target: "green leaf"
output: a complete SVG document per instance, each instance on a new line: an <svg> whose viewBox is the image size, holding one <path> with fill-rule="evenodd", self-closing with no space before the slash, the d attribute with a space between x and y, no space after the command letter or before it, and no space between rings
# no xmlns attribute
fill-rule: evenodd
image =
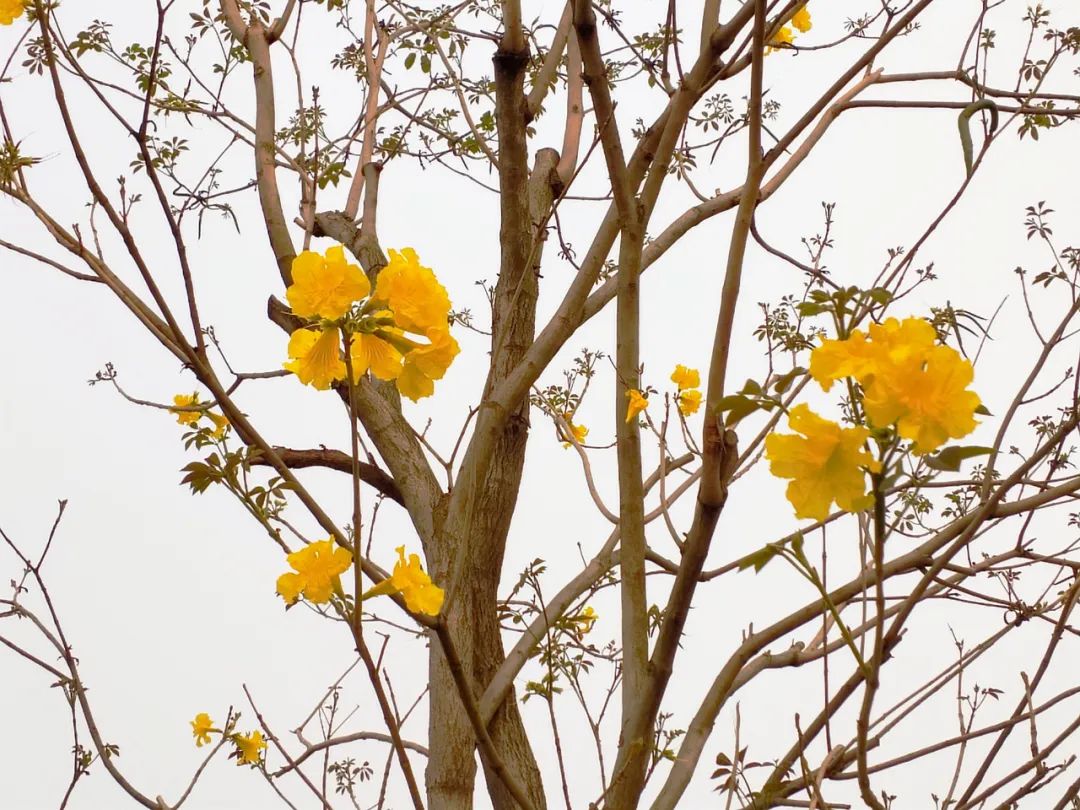
<svg viewBox="0 0 1080 810"><path fill-rule="evenodd" d="M752 379L747 379L740 393L750 395L758 395L762 393L762 389L759 383Z"/></svg>
<svg viewBox="0 0 1080 810"><path fill-rule="evenodd" d="M756 573L761 571L769 562L777 556L781 550L780 546L773 544L769 544L764 547L742 558L738 562L738 570L742 571L752 567Z"/></svg>
<svg viewBox="0 0 1080 810"><path fill-rule="evenodd" d="M728 413L724 424L730 429L738 422L761 407L758 403L740 394L722 397L716 408L718 414Z"/></svg>
<svg viewBox="0 0 1080 810"><path fill-rule="evenodd" d="M986 416L994 416L984 405L980 403L975 409L975 413Z"/></svg>
<svg viewBox="0 0 1080 810"><path fill-rule="evenodd" d="M925 459L926 465L932 469L942 471L957 472L960 468L961 462L968 459L992 453L993 449L989 447L971 446L953 446L945 449L936 454Z"/></svg>
<svg viewBox="0 0 1080 810"><path fill-rule="evenodd" d="M804 317L812 317L827 311L828 308L822 304L807 302L800 302L797 307L799 314Z"/></svg>
<svg viewBox="0 0 1080 810"><path fill-rule="evenodd" d="M788 390L795 379L808 371L800 366L796 366L795 368L779 377L773 384L774 391L779 394L783 394Z"/></svg>

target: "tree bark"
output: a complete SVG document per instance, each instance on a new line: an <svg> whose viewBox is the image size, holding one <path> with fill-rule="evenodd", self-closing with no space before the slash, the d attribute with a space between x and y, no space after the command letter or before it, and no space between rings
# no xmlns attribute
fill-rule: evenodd
<svg viewBox="0 0 1080 810"><path fill-rule="evenodd" d="M529 430L527 399L508 417L490 449L469 447L457 487L451 494L446 517L429 561L437 581L447 582L448 598L445 618L451 639L479 695L505 658L496 607L504 553L520 485ZM528 172L525 130L527 112L523 76L528 54L501 49L495 56L496 118L499 133L500 225L500 271L492 305L492 354L483 399L516 367L534 340L539 268L546 218L559 187L556 150L540 149L533 172ZM471 809L475 772L475 738L442 652L434 644L429 663L431 755L426 775L431 808L459 810ZM546 808L543 784L512 691L492 719L488 730L503 762L525 790L536 810ZM517 806L497 775L484 764L488 792L495 810L513 810ZM497 417L481 405L476 433L484 435L484 423Z"/></svg>

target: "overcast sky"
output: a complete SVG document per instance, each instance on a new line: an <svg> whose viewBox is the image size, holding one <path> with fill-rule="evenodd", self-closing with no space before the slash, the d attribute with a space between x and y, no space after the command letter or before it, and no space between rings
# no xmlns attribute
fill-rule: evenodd
<svg viewBox="0 0 1080 810"><path fill-rule="evenodd" d="M0 389L0 527L33 556L40 552L61 498L69 505L43 572L84 676L104 738L120 747L119 767L142 791L174 801L200 760L187 723L199 711L221 719L230 705L243 709L242 731L257 727L240 686L246 684L272 727L286 738L354 657L343 629L299 608L286 614L273 586L285 565L281 552L224 491L193 496L180 484L180 468L199 457L181 446L182 430L166 412L125 403L109 386L86 383L110 362L130 395L163 403L195 384L100 285L86 285L9 252L0 252L0 278L6 291L0 355L7 379ZM804 256L800 239L821 232L821 202L835 202L835 246L825 261L839 284L869 285L892 246L910 246L961 184L964 172L954 110L859 110L846 112L796 174L758 213L759 230L780 250ZM1003 307L978 364L975 388L997 414L1029 367L1033 338L1026 326L1014 269L1045 270L1051 259L1023 230L1024 207L1044 199L1053 209L1059 248L1079 238L1075 126L1019 141L1014 129L1000 137L967 196L923 248L916 266L932 263L939 278L897 305L893 315L921 315L948 302L986 316ZM455 307L485 314L477 279L496 279L498 223L495 196L447 171L394 160L383 174L379 225L385 247L414 246L447 287ZM235 202L242 233L211 217L189 245L205 322L213 324L234 368L253 372L280 367L287 339L264 315L267 295L283 296L252 191ZM545 592L556 592L602 544L610 529L585 492L578 456L561 448L541 413L533 411L533 434L503 577L509 586L533 558L546 559ZM665 391L676 362L706 370L731 219L730 213L698 227L647 273L643 288L643 380ZM0 650L0 806L29 810L57 807L70 772L68 707L40 670ZM703 587L690 620L668 703L672 727L685 728L717 670L751 621L759 628L813 597L808 586L779 564ZM46 80L15 67L0 91L5 113L26 152L45 159L29 173L34 192L62 223L86 222L87 193L50 104ZM347 424L336 398L288 379L244 383L237 400L272 443L296 447L348 447ZM707 567L734 559L797 528L782 487L759 463L732 491ZM805 672L768 675L741 692L741 741L752 758L770 759L787 748L794 711L817 712L821 678ZM482 386L487 347L483 337L458 330L462 352L431 400L405 406L407 416L446 452ZM783 105L773 131L784 131L865 46L857 40L833 51L772 55L766 62L768 95ZM891 47L878 64L889 72L953 69L979 2L941 1L923 16L920 30ZM750 245L730 379L764 376L765 358L751 331L761 320L757 305L802 290L794 269ZM953 656L951 629L976 641L996 628L986 613L935 605L914 618L918 646L900 645L881 708L909 676L926 677L919 658ZM210 810L270 806L275 799L260 777L221 758L207 770L189 806ZM72 97L89 153L106 180L129 174L135 147L84 96ZM325 67L335 48L313 35L300 43L300 56L337 124L356 115L358 92ZM598 793L594 753L578 708L567 699L559 714L577 807ZM989 83L1010 88L1024 43L1023 2L1005 2L990 18L998 33ZM396 633L386 653L399 704L409 705L425 687L425 644ZM179 301L179 273L155 205L146 198L132 217L167 293ZM1017 667L1046 635L1033 624L969 677L1017 694ZM896 771L880 780L908 808L930 807L929 793L947 787L949 764ZM606 364L578 416L597 445L613 441L612 371ZM61 257L33 218L7 199L0 201L0 238ZM712 757L733 747L734 702L722 712L685 805L707 806ZM420 546L402 511L389 502L380 510L373 558L389 568L395 545ZM540 381L551 385L582 347L613 352L613 320L607 311L583 328ZM843 20L877 4L811 2L815 26L800 42L828 42L843 34ZM306 469L301 477L343 525L351 513L346 476ZM97 765L68 805L77 810L127 806L120 791ZM744 171L742 146L692 176L704 192L738 186ZM553 797L558 784L545 708L534 700L523 707ZM347 679L342 705L359 709L346 730L381 727L363 674ZM582 255L601 208L572 200L561 210L568 237ZM547 245L541 324L569 283L570 267ZM851 526L829 533L835 581L856 569ZM968 99L960 86L875 89L867 97ZM590 453L601 495L617 508L613 448ZM208 158L228 140L212 123L197 119L185 137ZM654 215L653 236L695 200L673 184ZM68 0L60 17L69 36L110 7ZM620 100L619 117L627 132L637 114L652 119L659 96L640 93ZM561 94L550 102L531 147L558 146ZM596 644L618 637L614 594L597 599ZM53 660L29 628L7 619L0 633ZM116 19L115 42L148 39L148 19ZM251 179L250 156L240 148L226 164L226 186ZM359 743L348 754L382 771L385 748ZM427 717L421 707L404 727L403 736L425 742ZM659 520L649 532L661 553L677 553ZM133 279L116 240L105 237L106 256ZM527 3L528 13L556 19L561 2ZM20 574L16 559L0 548L0 580ZM233 87L238 112L250 111L246 75ZM288 516L313 539L320 535L297 504ZM0 49L11 49L26 23L0 29ZM313 806L299 781L281 785L301 806ZM1070 65L1050 89L1076 93ZM595 193L603 170L598 160L581 181ZM341 208L345 187L326 193L320 208ZM989 417L970 441L987 443L996 427ZM1052 294L1037 299L1047 317L1059 312ZM1064 517L1048 524L1055 543L1064 538ZM284 95L292 91L283 62L277 76ZM672 513L685 529L690 499ZM177 4L176 17L201 6L191 0ZM954 702L946 693L937 706L952 717ZM1069 2L1044 3L1065 18ZM918 724L900 737L926 739ZM277 112L283 122L294 102L282 101ZM656 459L656 446L646 445L646 468ZM611 672L597 667L598 691ZM746 87L728 89L737 105ZM1046 379L1065 370L1063 357ZM391 789L403 806L396 774ZM946 723L933 738L954 733Z"/></svg>

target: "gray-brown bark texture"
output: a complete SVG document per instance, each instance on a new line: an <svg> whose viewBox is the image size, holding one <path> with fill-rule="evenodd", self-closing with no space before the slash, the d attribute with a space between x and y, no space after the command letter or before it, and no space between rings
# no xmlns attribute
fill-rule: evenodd
<svg viewBox="0 0 1080 810"><path fill-rule="evenodd" d="M449 631L478 695L500 666L504 653L497 611L498 589L507 538L519 490L528 436L528 399L523 400L511 414L502 414L484 406L492 390L521 360L534 338L539 264L544 232L542 225L556 193L558 153L541 149L531 175L528 169L525 130L527 112L523 87L526 53L501 50L495 55L500 193L500 270L493 301L491 362L475 433L482 438L498 423L490 448L474 441L462 464L465 470L449 500L446 518L429 558L435 580L447 582L448 600L445 618ZM431 705L429 735L440 744L433 746L426 779L432 808L468 808L472 806L476 740L444 658L435 645L430 658ZM491 720L489 731L506 767L525 789L535 809L546 808L543 784L512 692ZM488 791L495 808L511 810L517 806L496 774L484 763Z"/></svg>

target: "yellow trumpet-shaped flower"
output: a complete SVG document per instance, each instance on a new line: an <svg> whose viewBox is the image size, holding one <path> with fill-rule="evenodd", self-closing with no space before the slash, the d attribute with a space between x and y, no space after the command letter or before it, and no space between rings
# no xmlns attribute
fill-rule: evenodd
<svg viewBox="0 0 1080 810"><path fill-rule="evenodd" d="M862 386L864 410L870 423L878 427L896 425L899 435L914 442L913 451L918 454L932 452L950 439L964 437L976 427L974 413L980 404L979 396L966 388L974 378L971 364L950 347L937 344L935 329L923 319L911 318L900 321L892 317L883 323L870 325L868 335L856 329L846 340L827 340L811 354L810 374L827 391L834 380L851 376Z"/></svg>
<svg viewBox="0 0 1080 810"><path fill-rule="evenodd" d="M22 15L26 4L24 0L0 0L0 25L11 25L15 19Z"/></svg>
<svg viewBox="0 0 1080 810"><path fill-rule="evenodd" d="M629 399L626 418L626 422L629 422L648 407L648 398L636 389L631 389L626 392Z"/></svg>
<svg viewBox="0 0 1080 810"><path fill-rule="evenodd" d="M862 448L870 433L865 427L844 428L813 413L807 405L801 403L790 410L788 425L800 435L772 433L766 438L765 449L771 472L778 477L792 479L785 492L799 519L825 520L833 502L846 511L858 511L871 507L873 495L866 492L864 470L879 472L882 465Z"/></svg>
<svg viewBox="0 0 1080 810"><path fill-rule="evenodd" d="M346 377L346 370L340 349L341 344L340 333L336 327L323 330L314 330L303 328L292 333L288 347L288 354L292 360L284 364L284 368L295 373L302 383L311 385L320 390L326 390L336 381Z"/></svg>
<svg viewBox="0 0 1080 810"><path fill-rule="evenodd" d="M199 713L190 723L197 747L200 747L211 742L210 733L213 732L220 733L220 729L215 728L213 722L207 713Z"/></svg>
<svg viewBox="0 0 1080 810"><path fill-rule="evenodd" d="M563 415L569 428L570 433L577 444L583 444L589 432L588 428L582 425L575 425L570 421L573 414L567 413ZM563 448L569 448L573 443L569 441L564 441Z"/></svg>
<svg viewBox="0 0 1080 810"><path fill-rule="evenodd" d="M677 396L677 403L680 413L685 416L695 413L700 407L702 399L702 394L700 390L695 389L681 390Z"/></svg>
<svg viewBox="0 0 1080 810"><path fill-rule="evenodd" d="M354 303L367 296L370 291L370 282L359 266L348 262L342 246L338 245L327 249L325 256L312 251L304 251L294 258L292 265L293 283L286 291L286 297L294 313L299 317L335 320L345 315Z"/></svg>
<svg viewBox="0 0 1080 810"><path fill-rule="evenodd" d="M202 416L202 412L198 411L182 411L170 409L169 412L177 416L177 423L183 425L192 425L197 423ZM179 407L183 408L197 406L199 403L199 397L198 393L193 393L189 395L179 394L174 396L174 404Z"/></svg>
<svg viewBox="0 0 1080 810"><path fill-rule="evenodd" d="M920 455L932 452L952 438L961 438L972 432L977 424L973 414L981 403L977 394L966 389L973 379L972 364L949 346L934 346L923 355L875 376L866 389L863 401L865 412L871 423L881 426L895 424L900 437L913 441L913 452Z"/></svg>
<svg viewBox="0 0 1080 810"><path fill-rule="evenodd" d="M452 337L447 328L431 328L426 333L429 340L429 344L421 344L411 350L405 355L402 373L397 379L397 386L400 392L414 401L432 394L434 390L434 381L442 378L455 357L461 351L457 341Z"/></svg>
<svg viewBox="0 0 1080 810"><path fill-rule="evenodd" d="M287 555L287 562L295 570L281 575L277 580L276 591L290 605L296 602L301 594L313 603L325 603L340 586L339 576L349 568L352 562L352 552L335 545L333 538L312 543L297 551Z"/></svg>
<svg viewBox="0 0 1080 810"><path fill-rule="evenodd" d="M595 623L599 616L591 606L587 606L578 614L568 619L575 627L574 632L579 640L591 631Z"/></svg>
<svg viewBox="0 0 1080 810"><path fill-rule="evenodd" d="M444 591L433 583L430 577L423 569L418 555L412 553L406 561L405 546L400 546L395 549L399 556L391 577L379 583L365 593L362 598L366 599L374 596L401 593L409 610L415 613L436 616L440 612L444 598Z"/></svg>
<svg viewBox="0 0 1080 810"><path fill-rule="evenodd" d="M221 439L230 425L228 418L221 414L210 412L205 415L214 423L215 427L213 433L214 438Z"/></svg>
<svg viewBox="0 0 1080 810"><path fill-rule="evenodd" d="M268 746L258 729L247 735L235 734L232 739L236 746L237 764L258 764L261 760L261 752Z"/></svg>
<svg viewBox="0 0 1080 810"><path fill-rule="evenodd" d="M765 50L767 54L776 50L780 50L782 45L790 45L793 43L794 35L790 26L785 25L778 31L768 43Z"/></svg>
<svg viewBox="0 0 1080 810"><path fill-rule="evenodd" d="M402 329L419 334L425 334L432 329L447 329L450 303L446 289L440 284L432 270L421 265L417 253L411 248L403 248L401 252L390 250L390 262L378 274L374 296L379 301L384 302L393 313L396 324Z"/></svg>
<svg viewBox="0 0 1080 810"><path fill-rule="evenodd" d="M357 333L352 336L350 351L354 377L356 381L369 370L377 378L383 380L396 379L402 372L403 355L394 345L375 334L365 333Z"/></svg>
<svg viewBox="0 0 1080 810"><path fill-rule="evenodd" d="M678 390L682 390L696 388L700 387L700 376L697 369L692 369L682 365L677 365L670 378L672 382L676 383Z"/></svg>
<svg viewBox="0 0 1080 810"><path fill-rule="evenodd" d="M791 19L791 23L799 32L806 33L811 29L812 25L811 16L807 7L804 5L797 10Z"/></svg>

